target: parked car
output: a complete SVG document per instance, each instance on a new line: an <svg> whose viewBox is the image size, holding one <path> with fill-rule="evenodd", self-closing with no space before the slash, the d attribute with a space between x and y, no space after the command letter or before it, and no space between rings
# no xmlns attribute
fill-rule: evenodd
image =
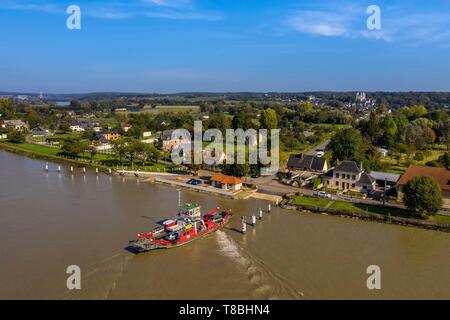
<svg viewBox="0 0 450 320"><path fill-rule="evenodd" d="M319 191L317 194L318 197L322 198L326 198L331 199L332 195L329 193L323 191Z"/></svg>
<svg viewBox="0 0 450 320"><path fill-rule="evenodd" d="M194 185L201 185L202 183L202 181L200 180L194 179L192 179L188 181L187 184Z"/></svg>

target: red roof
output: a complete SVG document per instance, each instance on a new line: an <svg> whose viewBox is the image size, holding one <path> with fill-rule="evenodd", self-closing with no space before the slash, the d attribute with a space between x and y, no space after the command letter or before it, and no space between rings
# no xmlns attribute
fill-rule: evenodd
<svg viewBox="0 0 450 320"><path fill-rule="evenodd" d="M418 176L428 176L434 178L439 184L441 189L446 191L450 191L450 171L444 168L439 168L426 166L410 165L410 166L399 180L398 185L405 185L409 181L414 178Z"/></svg>
<svg viewBox="0 0 450 320"><path fill-rule="evenodd" d="M239 178L232 176L228 176L221 174L217 173L219 174L215 174L211 177L211 181L216 182L218 182L222 184L231 184L235 185L242 184L241 178L240 180Z"/></svg>

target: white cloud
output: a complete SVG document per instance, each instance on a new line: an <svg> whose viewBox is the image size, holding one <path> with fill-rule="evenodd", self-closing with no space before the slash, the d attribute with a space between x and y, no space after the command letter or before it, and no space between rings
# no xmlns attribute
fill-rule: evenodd
<svg viewBox="0 0 450 320"><path fill-rule="evenodd" d="M315 36L359 38L378 40L389 42L401 42L413 45L429 43L439 43L441 44L450 43L450 14L445 12L438 12L416 13L397 7L382 7L382 26L381 30L368 30L366 27L366 21L368 17L365 6L357 6L333 7L328 6L326 11L321 6L316 10L299 10L285 19L285 23L293 30L298 32Z"/></svg>
<svg viewBox="0 0 450 320"><path fill-rule="evenodd" d="M125 0L107 3L93 2L81 5L82 15L102 19L128 19L141 16L142 17L178 20L191 20L214 21L223 20L223 15L219 13L202 11L196 8L193 4L192 0L134 0L126 1ZM0 8L12 10L37 11L56 14L66 14L64 5L50 1L46 4L37 4L29 2L23 2L26 0L0 0Z"/></svg>
<svg viewBox="0 0 450 320"><path fill-rule="evenodd" d="M336 14L322 11L298 11L296 15L288 18L287 22L290 27L299 32L315 35L324 36L344 36L348 34L348 32L345 19L341 16Z"/></svg>

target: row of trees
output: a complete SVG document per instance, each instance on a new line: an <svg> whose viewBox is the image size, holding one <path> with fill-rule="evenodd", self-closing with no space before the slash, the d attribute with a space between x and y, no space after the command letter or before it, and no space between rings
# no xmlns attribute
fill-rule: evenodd
<svg viewBox="0 0 450 320"><path fill-rule="evenodd" d="M372 111L367 119L360 120L357 127L366 139L376 146L381 146L401 152L413 152L428 149L438 140L450 147L450 120L448 114L445 110L441 110L428 113L427 109L422 105L407 107L402 107L395 114L388 113L386 108L382 107L375 111Z"/></svg>

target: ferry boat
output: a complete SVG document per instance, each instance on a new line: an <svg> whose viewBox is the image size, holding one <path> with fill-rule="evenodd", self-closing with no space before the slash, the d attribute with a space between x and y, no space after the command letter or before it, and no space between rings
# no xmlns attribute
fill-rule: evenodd
<svg viewBox="0 0 450 320"><path fill-rule="evenodd" d="M199 238L205 235L215 231L223 227L232 217L232 210L226 211L222 211L219 207L205 214L201 214L201 206L194 204L187 204L180 207L176 218L162 221L157 228L146 234L138 234L138 239L130 242L130 247L139 253L159 249L168 249L182 246Z"/></svg>

